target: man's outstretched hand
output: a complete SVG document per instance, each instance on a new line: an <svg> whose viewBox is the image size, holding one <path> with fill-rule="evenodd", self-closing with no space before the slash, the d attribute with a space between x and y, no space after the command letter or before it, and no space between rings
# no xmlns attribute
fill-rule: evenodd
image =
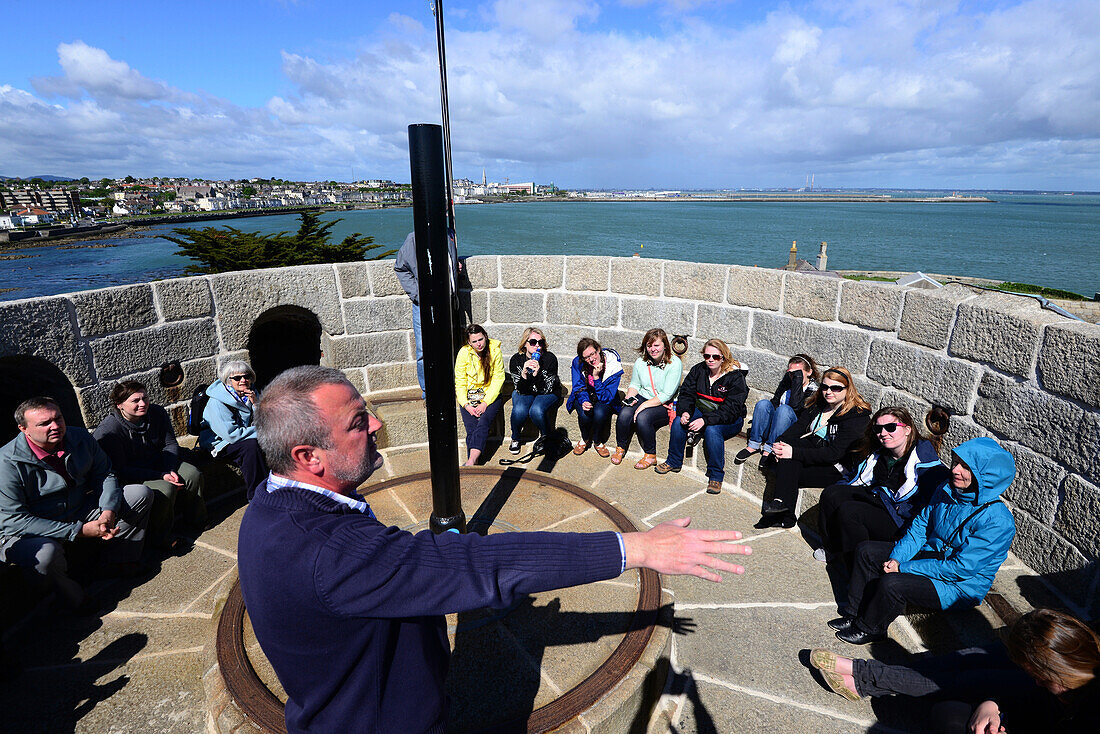
<svg viewBox="0 0 1100 734"><path fill-rule="evenodd" d="M622 537L626 555L626 568L646 567L663 574L680 575L692 575L717 583L723 579L716 571L725 571L736 574L743 574L745 569L715 556L729 554L748 555L752 553L751 547L727 542L741 539L742 534L738 531L688 529L691 518L682 518L662 523L645 532L624 533Z"/></svg>

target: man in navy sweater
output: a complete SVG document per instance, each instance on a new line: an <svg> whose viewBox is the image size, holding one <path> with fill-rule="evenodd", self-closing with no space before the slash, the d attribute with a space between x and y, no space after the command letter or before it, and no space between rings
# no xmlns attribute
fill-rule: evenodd
<svg viewBox="0 0 1100 734"><path fill-rule="evenodd" d="M450 654L443 614L491 606L504 606L526 594L613 578L630 568L647 567L662 573L693 575L720 582L719 570L740 574L745 570L712 554L750 554L750 548L726 542L742 537L737 531L687 530L688 519L665 523L643 533L504 533L495 535L411 533L381 524L354 491L382 462L373 436L382 424L368 412L364 400L340 371L307 365L284 372L268 386L257 408L257 436L272 471L247 508L239 533L238 562L242 593L259 643L287 692L286 721L288 732L444 732L446 709L444 683Z"/></svg>

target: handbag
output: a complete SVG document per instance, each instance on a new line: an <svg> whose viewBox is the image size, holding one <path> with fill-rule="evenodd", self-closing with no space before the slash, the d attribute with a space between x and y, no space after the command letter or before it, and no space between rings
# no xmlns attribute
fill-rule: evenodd
<svg viewBox="0 0 1100 734"><path fill-rule="evenodd" d="M664 404L668 414L669 424L670 426L675 419L675 408L674 403L671 401ZM655 383L653 379L651 366L647 364L647 369L653 392L655 397L657 395L657 391L655 387Z"/></svg>

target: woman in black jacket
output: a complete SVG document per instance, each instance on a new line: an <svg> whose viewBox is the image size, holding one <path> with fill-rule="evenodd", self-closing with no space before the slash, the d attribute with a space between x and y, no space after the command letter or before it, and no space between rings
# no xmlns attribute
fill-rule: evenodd
<svg viewBox="0 0 1100 734"><path fill-rule="evenodd" d="M191 530L201 531L206 519L206 510L203 495L203 475L196 467L180 459L180 450L168 415L164 408L148 400L146 386L136 380L125 380L115 385L109 394L113 409L95 431L93 435L109 458L120 485L143 483L155 492L147 532L147 542L156 547L167 550L173 547L170 536L178 490L183 490L185 499L184 518Z"/></svg>
<svg viewBox="0 0 1100 734"><path fill-rule="evenodd" d="M702 436L707 462L708 493L719 494L724 476L725 456L724 442L741 430L746 412L745 404L748 394L744 371L738 361L733 358L727 345L719 339L711 339L706 342L702 350L703 361L693 366L681 386L678 399L679 420L672 421L668 458L654 469L656 473L680 472L686 444L695 445Z"/></svg>
<svg viewBox="0 0 1100 734"><path fill-rule="evenodd" d="M540 438L546 437L553 428L551 409L560 402L561 385L556 355L549 351L545 335L537 328L527 327L509 364L509 375L513 383L510 454L519 454L521 449L520 434L529 417L539 429Z"/></svg>
<svg viewBox="0 0 1100 734"><path fill-rule="evenodd" d="M796 521L794 512L799 487L825 487L838 482L854 459L853 449L861 437L869 421L870 407L859 394L849 370L842 367L833 367L823 372L820 390L808 401L806 410L773 447L775 462L775 488L772 500L764 502L761 519L755 527L793 527Z"/></svg>
<svg viewBox="0 0 1100 734"><path fill-rule="evenodd" d="M762 461L771 457L773 443L795 422L804 409L804 403L817 391L819 376L817 365L809 355L797 354L789 359L787 369L771 399L761 399L755 404L746 448L739 451L734 458L735 464L742 464L759 451Z"/></svg>

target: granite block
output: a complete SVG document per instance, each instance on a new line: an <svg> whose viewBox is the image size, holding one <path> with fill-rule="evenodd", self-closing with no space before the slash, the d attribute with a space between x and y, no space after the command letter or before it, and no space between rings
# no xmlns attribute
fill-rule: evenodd
<svg viewBox="0 0 1100 734"><path fill-rule="evenodd" d="M852 281L844 281L841 290L839 317L840 321L878 330L893 331L897 329L902 307L905 291L896 285L870 282Z"/></svg>
<svg viewBox="0 0 1100 734"><path fill-rule="evenodd" d="M490 321L494 323L543 323L546 319L545 307L546 295L542 293L528 292L490 291L488 295Z"/></svg>
<svg viewBox="0 0 1100 734"><path fill-rule="evenodd" d="M467 276L473 289L482 289L495 288L499 286L498 267L498 256L472 256L464 259L460 258L464 263Z"/></svg>
<svg viewBox="0 0 1100 734"><path fill-rule="evenodd" d="M77 387L90 384L92 380L91 360L88 351L78 340L72 306L67 299L60 297L47 297L35 299L19 300L0 304L0 357L32 356L46 360L58 368Z"/></svg>
<svg viewBox="0 0 1100 734"><path fill-rule="evenodd" d="M397 277L394 267L396 260L366 261L368 277L371 289L371 295L378 297L395 296L399 295L409 299Z"/></svg>
<svg viewBox="0 0 1100 734"><path fill-rule="evenodd" d="M541 289L554 289L562 287L564 271L564 256L505 256L501 258L501 285L505 288Z"/></svg>
<svg viewBox="0 0 1100 734"><path fill-rule="evenodd" d="M612 257L610 261L610 291L619 294L632 294L659 297L661 293L662 271L662 261L642 258L630 258Z"/></svg>
<svg viewBox="0 0 1100 734"><path fill-rule="evenodd" d="M412 302L404 295L398 296L351 299L343 300L345 319L348 334L357 334L381 331L412 329Z"/></svg>
<svg viewBox="0 0 1100 734"><path fill-rule="evenodd" d="M728 265L674 261L665 261L664 266L664 288L663 295L667 297L682 298L697 301L724 302Z"/></svg>
<svg viewBox="0 0 1100 734"><path fill-rule="evenodd" d="M721 306L699 303L695 336L703 339L712 338L720 338L729 345L747 345L751 311L745 308Z"/></svg>
<svg viewBox="0 0 1100 734"><path fill-rule="evenodd" d="M601 256L571 256L566 258L565 269L565 289L574 291L578 290L591 291L607 291L610 283L610 258Z"/></svg>
<svg viewBox="0 0 1100 734"><path fill-rule="evenodd" d="M89 342L97 374L100 379L111 378L155 368L170 360L182 361L212 356L218 352L217 335L213 319L205 318L170 323L108 336Z"/></svg>
<svg viewBox="0 0 1100 734"><path fill-rule="evenodd" d="M779 311L783 290L784 272L772 269L740 266L733 265L729 269L726 300L732 304L774 311Z"/></svg>
<svg viewBox="0 0 1100 734"><path fill-rule="evenodd" d="M613 327L618 324L619 312L619 298L614 296L562 293L549 293L546 302L547 321L552 324L556 324L595 327Z"/></svg>
<svg viewBox="0 0 1100 734"><path fill-rule="evenodd" d="M328 362L337 369L346 369L371 365L398 362L409 362L413 360L411 331L393 331L347 336L331 337L325 351Z"/></svg>
<svg viewBox="0 0 1100 734"><path fill-rule="evenodd" d="M836 320L841 279L792 272L787 274L784 283L783 312L791 316L807 318L827 322Z"/></svg>
<svg viewBox="0 0 1100 734"><path fill-rule="evenodd" d="M668 333L670 340L674 334L692 335L695 330L695 304L690 303L634 298L623 298L621 324L626 329L646 331L652 328L662 328Z"/></svg>
<svg viewBox="0 0 1100 734"><path fill-rule="evenodd" d="M86 338L96 337L114 333L142 328L156 323L158 319L153 301L152 289L149 284L141 284L78 292L70 296L75 309L81 334Z"/></svg>
<svg viewBox="0 0 1100 734"><path fill-rule="evenodd" d="M741 362L743 367L747 367L748 371L746 380L751 390L755 389L763 393L763 397L770 399L786 371L788 356L775 354L771 352L758 350L740 346L735 346L731 348L732 355ZM749 414L756 401L749 401Z"/></svg>
<svg viewBox="0 0 1100 734"><path fill-rule="evenodd" d="M799 353L806 353L813 357L822 368L830 366L844 366L854 373L864 372L867 364L868 349L871 339L869 333L850 328L840 328L766 312L755 312L753 316L749 341L752 347L787 356Z"/></svg>
<svg viewBox="0 0 1100 734"><path fill-rule="evenodd" d="M946 349L955 320L958 303L974 297L974 291L960 285L952 284L941 289L932 291L913 289L905 291L904 303L898 333L900 339L936 349Z"/></svg>
<svg viewBox="0 0 1100 734"><path fill-rule="evenodd" d="M415 361L409 362L381 365L368 365L365 370L368 387L371 392L385 391L418 386Z"/></svg>
<svg viewBox="0 0 1100 734"><path fill-rule="evenodd" d="M470 295L470 303L471 317L474 324L484 324L488 319L488 291L473 291Z"/></svg>
<svg viewBox="0 0 1100 734"><path fill-rule="evenodd" d="M223 348L228 351L246 348L251 329L258 317L273 309L283 306L296 306L304 309L316 316L323 330L329 334L343 334L344 327L337 290L335 271L331 265L313 265L274 269L234 272L210 276L216 311L220 323Z"/></svg>
<svg viewBox="0 0 1100 734"><path fill-rule="evenodd" d="M213 309L213 299L208 279L204 277L190 277L153 282L153 287L160 310L165 321L173 321L211 316Z"/></svg>
<svg viewBox="0 0 1100 734"><path fill-rule="evenodd" d="M1085 481L1077 475L1070 474L1065 477L1062 501L1053 520L1053 528L1067 539L1089 559L1095 562L1100 556L1100 488Z"/></svg>
<svg viewBox="0 0 1100 734"><path fill-rule="evenodd" d="M949 345L949 354L976 362L987 362L1002 371L1027 378L1032 376L1033 367L1046 324L1063 322L1062 317L1041 309L1033 300L1016 296L987 293L958 306L958 315Z"/></svg>
<svg viewBox="0 0 1100 734"><path fill-rule="evenodd" d="M1016 462L1016 477L1003 496L1019 507L1026 510L1035 518L1047 524L1054 522L1056 509L1059 503L1059 490L1067 474L1064 469L1047 458L1015 443L1007 443L1003 446L1012 454Z"/></svg>
<svg viewBox="0 0 1100 734"><path fill-rule="evenodd" d="M1077 322L1052 324L1046 327L1038 358L1038 373L1041 384L1045 389L1082 402L1094 408L1100 408L1100 325Z"/></svg>
<svg viewBox="0 0 1100 734"><path fill-rule="evenodd" d="M1016 532L1011 551L1032 569L1043 575L1045 579L1078 605L1085 606L1089 600L1089 590L1093 582L1096 571L1090 568L1090 562L1076 547L1048 526L1018 508L1014 513L1016 525Z"/></svg>
<svg viewBox="0 0 1100 734"><path fill-rule="evenodd" d="M980 375L978 367L956 360L951 360L931 351L899 342L876 338L871 344L867 368L867 376L882 384L907 391L931 403L941 405L956 414L969 413Z"/></svg>
<svg viewBox="0 0 1100 734"><path fill-rule="evenodd" d="M368 270L368 265L366 261L360 262L338 263L334 265L340 294L344 298L353 298L371 296L371 291Z"/></svg>

